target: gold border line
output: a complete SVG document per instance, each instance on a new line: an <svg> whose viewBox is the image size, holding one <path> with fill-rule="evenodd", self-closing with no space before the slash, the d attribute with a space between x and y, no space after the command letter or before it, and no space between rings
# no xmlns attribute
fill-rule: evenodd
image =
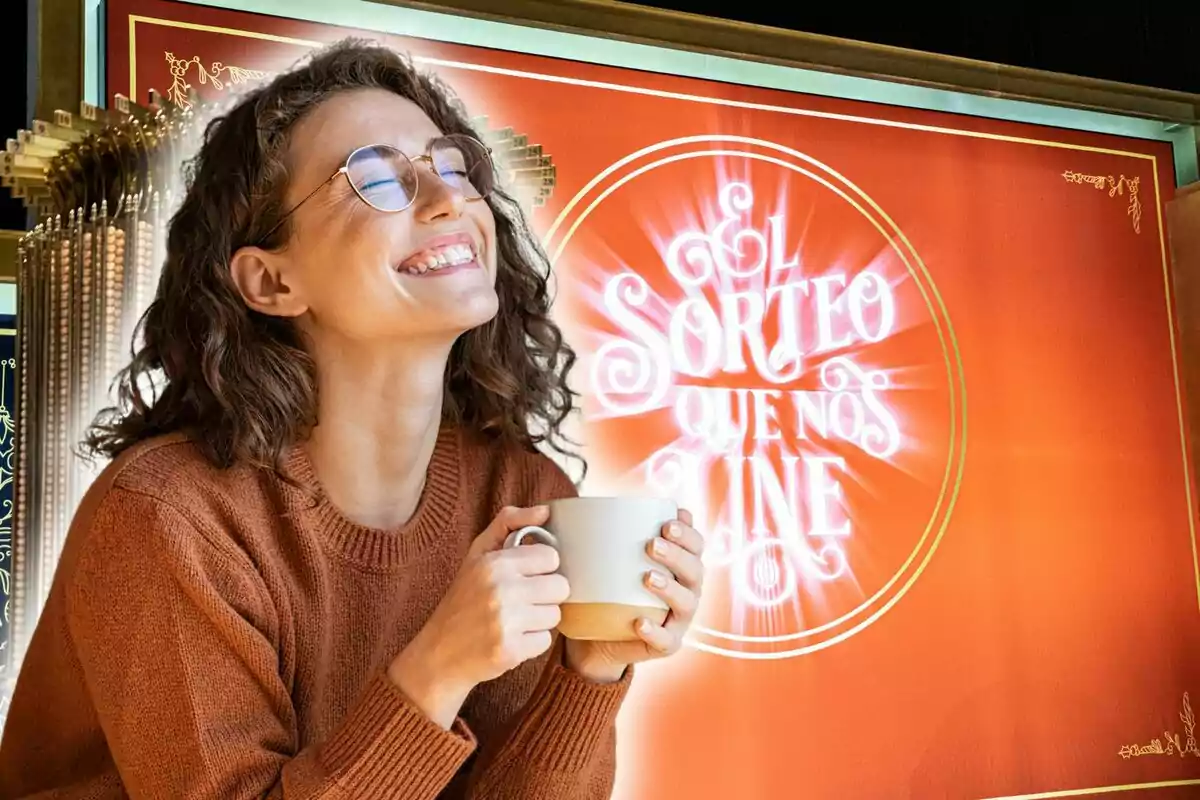
<svg viewBox="0 0 1200 800"><path fill-rule="evenodd" d="M415 62L441 67L628 93L667 99L702 103L746 110L766 111L801 116L989 140L1028 144L1150 160L1157 158L1151 154L1054 141L912 123L726 99L598 81L593 81L413 55ZM320 46L323 42L298 39L250 31L135 15L130 15L130 86L132 99L136 88L135 26L136 22L313 47ZM1013 123L1027 126L1033 123ZM1092 134L1110 136L1116 134Z"/></svg>
<svg viewBox="0 0 1200 800"><path fill-rule="evenodd" d="M1179 787L1200 785L1200 779L1184 779L1138 784L1114 785L1089 789L1063 790L1039 793L987 798L983 800L1047 800L1054 798L1076 797L1091 795L1124 792L1146 789Z"/></svg>
<svg viewBox="0 0 1200 800"><path fill-rule="evenodd" d="M988 140L1030 144L1135 158L1144 160L1153 159L1154 155L1048 140L1040 140L979 131L973 131L865 117L743 101L739 101L604 82L579 79L423 57L414 57L414 61L452 69L459 69L591 88L595 88L667 99L718 105L745 110L764 111L829 120L847 122Z"/></svg>
<svg viewBox="0 0 1200 800"><path fill-rule="evenodd" d="M1155 201L1165 285L1173 372L1179 421L1189 528L1196 574L1198 605L1200 609L1200 560L1197 549L1190 469L1186 443L1186 430L1180 385L1169 269L1162 220L1162 205L1156 155L1061 142L862 117L714 98L506 69L414 56L414 61L437 66L636 94L737 108L843 121L972 138L1035 145L1061 149L1129 157L1152 162L1155 188ZM136 99L136 22L178 28L314 47L323 43L249 31L134 15L129 16L130 59L130 99ZM1200 785L1200 779L1065 790L993 798L987 800L1044 800L1147 789Z"/></svg>

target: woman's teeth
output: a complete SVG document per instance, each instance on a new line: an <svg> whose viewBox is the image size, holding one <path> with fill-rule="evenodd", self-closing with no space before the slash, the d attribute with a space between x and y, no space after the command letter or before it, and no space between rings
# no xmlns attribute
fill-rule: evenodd
<svg viewBox="0 0 1200 800"><path fill-rule="evenodd" d="M414 275L420 275L447 267L460 265L474 261L476 257L473 248L468 245L452 245L423 251L407 259L398 267L398 271Z"/></svg>

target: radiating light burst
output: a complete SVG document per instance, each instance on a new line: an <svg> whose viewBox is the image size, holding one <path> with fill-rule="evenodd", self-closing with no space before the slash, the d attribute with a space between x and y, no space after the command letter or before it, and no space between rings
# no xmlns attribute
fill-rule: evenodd
<svg viewBox="0 0 1200 800"><path fill-rule="evenodd" d="M816 165L814 173L753 152L708 151L665 156L606 187L598 182L576 197L559 221L566 233L557 253L581 223L614 188L654 167L705 156L715 167L715 193L696 192L694 182L659 206L652 191L624 199L659 263L647 265L648 248L629 262L606 240L572 252L573 296L584 312L570 324L587 380L584 423L599 423L617 450L640 449L643 455L619 459L625 475L609 475L621 486L638 485L691 509L706 538L707 604L717 611L696 627L719 643L703 649L738 656L737 641L769 648L778 641L780 656L805 650L786 643L834 628L849 617L843 611L871 602L896 581L913 557L882 588L876 585L893 571L897 549L861 539L859 524L878 517L854 507L894 492L880 464L925 484L929 477L921 465L924 438L911 431L906 393L942 390L927 360L915 361L922 347L888 345L898 336L927 337L929 297L914 274L909 245L891 237L855 198L856 186L843 190L808 157L790 150L789 156ZM873 226L856 229L835 221L830 237L830 188ZM744 140L768 152L783 149L766 142ZM568 211L575 205L583 212L569 227ZM855 565L872 575L863 586Z"/></svg>

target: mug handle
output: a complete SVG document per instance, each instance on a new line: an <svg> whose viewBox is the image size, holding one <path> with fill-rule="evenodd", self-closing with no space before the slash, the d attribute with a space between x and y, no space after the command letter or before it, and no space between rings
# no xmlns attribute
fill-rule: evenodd
<svg viewBox="0 0 1200 800"><path fill-rule="evenodd" d="M527 539L532 539L557 549L558 545L556 537L547 530L539 526L528 526L511 533L506 539L503 545L504 548L516 547L525 543Z"/></svg>

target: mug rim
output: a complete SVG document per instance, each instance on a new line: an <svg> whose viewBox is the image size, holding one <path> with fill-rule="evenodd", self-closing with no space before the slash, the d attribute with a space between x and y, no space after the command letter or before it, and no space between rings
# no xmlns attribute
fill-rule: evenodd
<svg viewBox="0 0 1200 800"><path fill-rule="evenodd" d="M598 496L590 495L586 496L565 497L547 501L546 505L568 502L591 501L650 502L669 504L679 508L679 503L674 499L644 495L604 495Z"/></svg>

